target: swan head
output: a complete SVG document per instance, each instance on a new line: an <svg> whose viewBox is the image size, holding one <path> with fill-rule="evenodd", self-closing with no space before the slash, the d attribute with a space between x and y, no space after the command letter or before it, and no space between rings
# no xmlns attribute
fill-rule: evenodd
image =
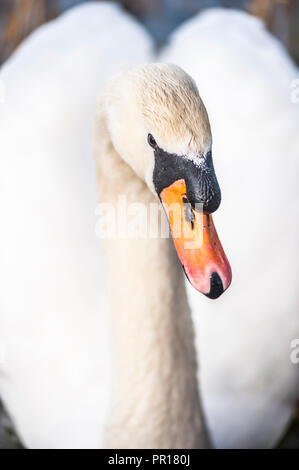
<svg viewBox="0 0 299 470"><path fill-rule="evenodd" d="M158 63L139 66L118 75L111 80L102 96L101 112L104 119L114 148L122 158L148 186L151 191L159 198L166 212L177 253L187 277L195 288L211 298L217 298L229 287L231 280L231 269L217 234L211 215L220 205L221 195L212 160L212 138L208 115L193 79L179 67L171 64Z"/></svg>

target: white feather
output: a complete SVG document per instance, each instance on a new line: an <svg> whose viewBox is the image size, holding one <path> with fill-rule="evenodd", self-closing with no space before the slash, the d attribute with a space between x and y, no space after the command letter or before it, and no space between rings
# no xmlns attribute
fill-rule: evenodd
<svg viewBox="0 0 299 470"><path fill-rule="evenodd" d="M194 77L209 114L213 136L213 159L222 192L222 204L214 217L224 247L233 269L233 282L228 292L216 302L210 302L189 289L194 320L199 333L198 346L201 368L200 379L203 396L203 403L215 444L219 447L271 447L278 440L293 412L299 385L299 368L290 361L290 344L292 339L299 337L299 258L298 254L299 238L298 184L299 166L299 106L291 101L290 84L299 74L283 47L265 29L260 21L242 12L219 9L211 9L187 22L173 36L169 46L160 59L178 64Z"/></svg>
<svg viewBox="0 0 299 470"><path fill-rule="evenodd" d="M150 60L151 43L143 29L116 5L91 3L72 10L54 22L44 26L31 36L3 68L2 75L5 85L5 103L0 106L0 135L1 147L0 174L1 248L0 343L3 347L5 359L0 366L0 392L25 444L30 447L98 447L101 442L107 404L108 382L105 318L105 276L99 242L95 235L97 195L93 151L93 127L96 97L108 78L120 69Z"/></svg>

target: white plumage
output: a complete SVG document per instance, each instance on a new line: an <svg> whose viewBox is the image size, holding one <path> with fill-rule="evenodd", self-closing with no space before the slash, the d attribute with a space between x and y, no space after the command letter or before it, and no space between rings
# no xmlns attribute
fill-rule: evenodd
<svg viewBox="0 0 299 470"><path fill-rule="evenodd" d="M298 396L299 376L298 367L290 362L290 341L299 335L298 258L299 228L298 195L299 107L291 102L290 85L298 72L277 40L267 33L260 21L241 12L212 9L183 25L173 36L170 47L164 53L163 60L174 61L194 77L209 113L214 141L214 160L223 195L221 207L214 216L233 268L233 283L228 293L217 302L208 302L189 289L195 320L200 336L200 354L203 400L216 444L220 446L270 446L276 442L291 415L294 402Z"/></svg>
<svg viewBox="0 0 299 470"><path fill-rule="evenodd" d="M108 396L105 275L98 241L94 234L96 197L93 155L93 121L96 96L108 77L122 68L152 60L151 42L141 27L115 5L91 3L77 8L34 33L3 68L1 75L5 83L6 101L0 108L1 169L0 174L1 199L0 338L5 354L0 369L0 392L26 445L33 447L98 447L101 442ZM215 218L234 273L233 286L220 300L212 302L189 289L198 336L200 378L204 407L215 444L219 447L268 447L275 444L291 416L293 404L298 396L299 371L290 361L290 341L299 336L298 257L299 232L298 193L299 108L290 100L290 83L298 73L284 50L259 22L243 13L215 9L194 18L176 32L161 59L179 64L194 77L209 113L214 137L214 160L223 195L222 205Z"/></svg>
<svg viewBox="0 0 299 470"><path fill-rule="evenodd" d="M33 34L3 68L2 77L5 83L6 102L0 107L1 174L0 178L2 226L1 235L1 292L0 339L5 351L5 360L0 369L0 395L6 403L24 443L30 447L96 447L100 446L107 400L107 363L106 332L104 323L105 303L105 275L103 271L99 243L95 235L97 197L93 153L93 128L96 96L108 77L119 70L148 60L151 44L142 28L115 5L93 3L76 8ZM117 34L111 34L111 26Z"/></svg>

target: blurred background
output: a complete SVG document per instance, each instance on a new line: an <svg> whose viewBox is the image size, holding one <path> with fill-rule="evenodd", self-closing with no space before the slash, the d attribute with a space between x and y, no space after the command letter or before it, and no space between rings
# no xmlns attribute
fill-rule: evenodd
<svg viewBox="0 0 299 470"><path fill-rule="evenodd" d="M299 0L149 0L120 0L125 9L129 11L143 23L155 39L157 46L161 46L166 40L169 33L173 30L182 22L205 8L220 6L230 8L236 8L245 10L261 18L266 24L268 29L284 43L297 63L299 63ZM54 18L70 7L80 3L84 3L84 0L0 0L0 64L5 61L21 41L32 31L44 23Z"/></svg>
<svg viewBox="0 0 299 470"><path fill-rule="evenodd" d="M167 40L168 35L181 23L206 8L221 6L227 8L243 9L263 20L267 28L285 45L295 62L299 63L299 0L149 0L119 0L123 7L143 23L155 40L157 47L162 46ZM58 16L65 10L86 0L0 0L0 66L13 52L20 43L34 30L44 23ZM2 406L0 401L0 449L9 448L20 448L21 446L13 430L11 423ZM299 448L299 409L298 415L280 444L279 448Z"/></svg>

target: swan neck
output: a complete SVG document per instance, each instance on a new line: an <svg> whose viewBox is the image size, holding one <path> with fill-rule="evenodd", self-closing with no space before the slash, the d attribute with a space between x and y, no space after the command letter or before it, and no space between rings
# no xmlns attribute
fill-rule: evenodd
<svg viewBox="0 0 299 470"><path fill-rule="evenodd" d="M110 335L112 370L112 391L110 412L106 432L106 447L159 448L187 448L206 447L208 443L204 421L201 411L197 382L197 371L193 327L185 289L184 276L170 238L127 239L118 237L102 240L105 253L110 303ZM145 184L121 158L114 149L104 125L99 123L96 145L96 159L100 202L111 203L116 209L120 195L126 198L127 203L141 203L147 208L156 201Z"/></svg>

